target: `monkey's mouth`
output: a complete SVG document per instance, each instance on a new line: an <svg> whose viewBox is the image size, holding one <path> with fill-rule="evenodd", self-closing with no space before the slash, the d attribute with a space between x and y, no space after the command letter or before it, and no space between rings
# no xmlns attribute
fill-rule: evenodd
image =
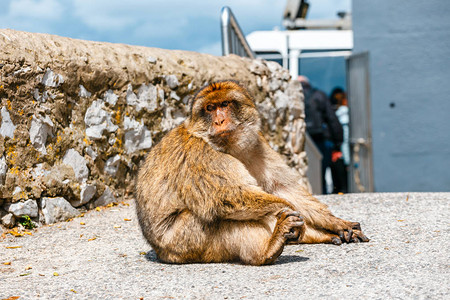
<svg viewBox="0 0 450 300"><path fill-rule="evenodd" d="M230 134L234 131L232 130L224 130L224 131L217 133L217 135L222 136L227 136L232 135Z"/></svg>
<svg viewBox="0 0 450 300"><path fill-rule="evenodd" d="M222 130L224 131L216 132L213 134L213 137L220 138L227 138L231 136L233 132L233 130Z"/></svg>

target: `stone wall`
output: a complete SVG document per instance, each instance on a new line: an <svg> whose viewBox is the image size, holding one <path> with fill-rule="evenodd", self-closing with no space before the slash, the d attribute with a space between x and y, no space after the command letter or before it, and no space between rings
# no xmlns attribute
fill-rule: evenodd
<svg viewBox="0 0 450 300"><path fill-rule="evenodd" d="M247 86L254 97L263 119L263 131L273 148L285 155L287 162L304 176L306 170L303 133L304 129L303 97L299 83L290 80L289 74L276 63L242 58L237 56L217 57L198 53L77 40L44 34L36 34L2 29L0 33L0 104L1 114L0 137L0 215L3 225L12 227L20 216L29 215L35 222L50 223L77 215L79 211L105 205L127 196L132 196L135 176L140 162L151 147L169 130L178 124L186 117L189 99L198 88L211 81L225 79L235 79Z"/></svg>

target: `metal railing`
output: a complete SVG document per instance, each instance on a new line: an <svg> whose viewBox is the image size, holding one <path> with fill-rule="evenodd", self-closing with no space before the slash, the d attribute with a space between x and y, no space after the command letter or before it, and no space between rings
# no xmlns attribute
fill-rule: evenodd
<svg viewBox="0 0 450 300"><path fill-rule="evenodd" d="M248 44L237 21L229 7L226 6L221 9L221 22L222 44L222 51L223 57L230 54L234 54L245 57L255 58L255 55Z"/></svg>

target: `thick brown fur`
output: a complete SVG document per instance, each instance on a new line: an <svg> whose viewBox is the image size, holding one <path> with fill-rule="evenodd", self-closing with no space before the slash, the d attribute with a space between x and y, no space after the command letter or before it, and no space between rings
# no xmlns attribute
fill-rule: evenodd
<svg viewBox="0 0 450 300"><path fill-rule="evenodd" d="M239 261L246 264L260 265L273 263L281 253L285 244L298 243L334 243L368 241L361 231L359 224L334 217L327 207L307 192L299 183L299 174L288 167L278 153L271 149L260 132L260 119L254 103L247 90L234 81L214 82L203 88L195 95L192 103L191 114L185 122L168 133L150 152L138 175L136 199L138 219L143 233L161 261L172 263L213 262L224 262Z"/></svg>

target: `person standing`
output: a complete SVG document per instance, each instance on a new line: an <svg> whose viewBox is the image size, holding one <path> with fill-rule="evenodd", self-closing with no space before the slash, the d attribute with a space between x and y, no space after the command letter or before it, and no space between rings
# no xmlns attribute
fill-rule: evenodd
<svg viewBox="0 0 450 300"><path fill-rule="evenodd" d="M347 97L345 91L339 87L335 87L330 96L330 101L336 108L336 115L343 128L343 142L340 150L337 150L332 153L332 157L331 170L333 182L333 193L348 193L348 170L350 162L349 132L349 113Z"/></svg>
<svg viewBox="0 0 450 300"><path fill-rule="evenodd" d="M320 151L323 157L322 162L322 180L323 194L327 194L325 175L327 168L331 166L333 150L339 150L343 140L343 129L334 111L328 98L324 92L316 88L312 87L308 78L304 76L299 76L298 79L302 85L305 98L305 114L306 130Z"/></svg>

